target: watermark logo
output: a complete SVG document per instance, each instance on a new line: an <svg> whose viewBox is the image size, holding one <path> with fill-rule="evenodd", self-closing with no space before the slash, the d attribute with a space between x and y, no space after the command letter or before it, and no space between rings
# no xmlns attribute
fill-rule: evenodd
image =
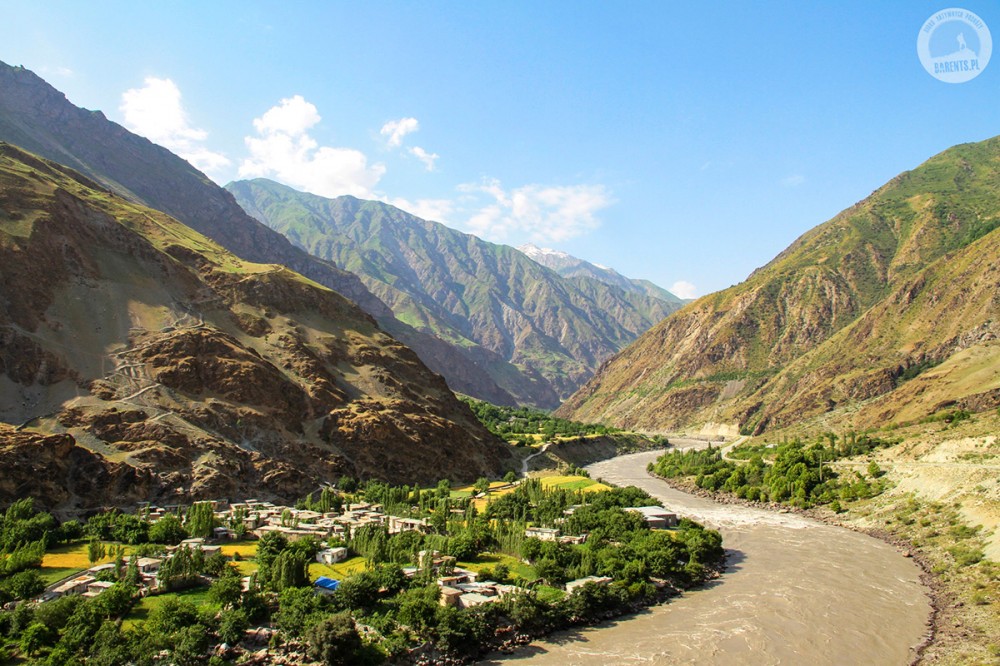
<svg viewBox="0 0 1000 666"><path fill-rule="evenodd" d="M988 64L992 53L992 39L989 29L983 20L970 10L951 8L934 13L923 25L918 36L917 51L920 61L927 72L939 80L948 83L964 83L978 76Z"/></svg>

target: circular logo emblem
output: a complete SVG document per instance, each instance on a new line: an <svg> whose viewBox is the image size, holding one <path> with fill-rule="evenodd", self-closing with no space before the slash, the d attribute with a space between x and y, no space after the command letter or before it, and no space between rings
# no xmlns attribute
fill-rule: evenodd
<svg viewBox="0 0 1000 666"><path fill-rule="evenodd" d="M984 21L971 11L958 8L951 8L938 11L926 21L919 32L917 43L917 53L923 66L929 74L946 83L962 83L977 77L988 65L992 51L992 41L990 32Z"/></svg>

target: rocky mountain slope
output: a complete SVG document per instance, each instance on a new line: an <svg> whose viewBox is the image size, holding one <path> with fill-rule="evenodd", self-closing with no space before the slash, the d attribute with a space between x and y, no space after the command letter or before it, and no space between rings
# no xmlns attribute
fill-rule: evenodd
<svg viewBox="0 0 1000 666"><path fill-rule="evenodd" d="M484 351L461 348L412 327L395 318L388 306L373 295L356 276L305 252L271 229L248 216L226 191L178 156L108 120L101 112L82 109L71 104L64 95L29 70L0 63L0 139L77 170L103 186L124 197L165 212L217 242L241 258L254 262L281 264L353 300L376 319L383 329L412 348L431 369L445 377L452 389L500 404L514 404L514 396L499 386L484 368L496 366L510 375L518 372Z"/></svg>
<svg viewBox="0 0 1000 666"><path fill-rule="evenodd" d="M954 147L890 181L871 196L810 231L740 285L700 299L675 313L601 368L597 375L559 410L562 415L649 430L666 430L716 422L754 434L809 419L819 424L863 427L922 418L939 410L956 406L979 410L1000 404L1000 267L1000 184L1000 137Z"/></svg>
<svg viewBox="0 0 1000 666"><path fill-rule="evenodd" d="M0 428L0 503L35 492L62 509L142 497L161 500L268 495L292 500L343 474L424 483L446 476L469 480L513 468L510 450L481 427L469 409L409 349L381 331L374 320L341 295L279 265L249 263L163 213L133 203L62 166L0 142L0 406L0 421L19 428Z"/></svg>
<svg viewBox="0 0 1000 666"><path fill-rule="evenodd" d="M678 300L664 301L636 288L626 290L588 276L564 278L510 247L493 244L434 222L423 220L385 203L346 197L331 199L299 192L267 179L230 183L227 188L248 213L286 236L296 245L317 256L328 259L358 275L368 288L404 322L482 357L497 383L521 401L552 408L582 384L599 364L679 306ZM489 364L490 357L500 360L500 364Z"/></svg>
<svg viewBox="0 0 1000 666"><path fill-rule="evenodd" d="M581 277L590 278L606 284L618 287L626 292L644 294L671 304L675 309L679 309L686 301L648 280L628 278L611 268L597 265L564 252L548 248L540 248L534 244L528 243L516 248L521 252L534 261L556 272L561 276L569 278Z"/></svg>

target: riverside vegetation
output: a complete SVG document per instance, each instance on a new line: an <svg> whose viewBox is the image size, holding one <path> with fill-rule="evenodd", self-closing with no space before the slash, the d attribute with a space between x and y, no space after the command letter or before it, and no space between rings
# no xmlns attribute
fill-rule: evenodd
<svg viewBox="0 0 1000 666"><path fill-rule="evenodd" d="M564 627L587 624L656 603L715 574L724 557L719 534L683 518L672 530L649 530L643 517L624 508L659 503L634 486L594 492L544 486L537 478L509 484L494 494L453 491L446 480L429 489L344 479L341 491L330 488L299 503L304 508L332 510L351 501L377 502L396 515L428 518L429 532L408 531L391 535L383 524L360 527L343 543L362 564L331 594L314 593L309 566L321 544L309 536L294 542L271 532L243 550L254 555L232 563L224 556L179 549L161 567L154 596L140 600L136 556L155 555L192 534L209 535L215 524L207 504L195 504L183 515L168 514L152 523L143 515L112 511L61 524L25 499L10 505L0 523L3 571L0 588L6 610L0 612L0 658L43 664L151 664L166 660L179 664L224 664L260 647L261 632L273 658L298 663L306 658L328 664L466 660ZM93 562L110 547L115 563L101 574L114 584L97 597L67 596L41 603L33 601L44 589L40 567L43 552L56 544L88 538ZM419 553L442 552L445 560L478 572L479 577L514 586L495 603L462 608L439 605L439 576L446 573ZM565 534L588 535L584 543L565 543L524 536L528 526L559 527ZM567 594L562 584L591 575L609 577L607 584L588 583Z"/></svg>
<svg viewBox="0 0 1000 666"><path fill-rule="evenodd" d="M728 492L743 500L786 503L799 508L809 508L818 504L830 505L833 510L840 511L840 502L872 497L883 491L882 470L873 462L866 475L858 471L843 474L831 468L830 463L842 458L859 455L894 444L886 440L851 433L839 439L831 433L825 441L807 444L798 439L772 447L764 445L743 445L735 447L729 456L737 461L724 459L720 450L711 446L703 450L676 451L665 454L649 466L650 471L663 478L694 477L694 484L703 490Z"/></svg>
<svg viewBox="0 0 1000 666"><path fill-rule="evenodd" d="M788 441L769 445L756 439L733 448L724 456L718 448L661 455L649 471L683 488L694 488L719 500L743 503L769 502L801 510L818 519L880 538L896 545L908 557L912 556L923 570L933 609L927 641L920 647L917 663L953 664L994 663L1000 658L1000 612L1000 566L985 553L991 537L990 529L970 521L965 507L987 507L997 491L989 487L1000 483L987 469L976 473L977 465L993 461L997 457L994 433L1000 425L1000 410L977 414L951 409L913 420L913 424L891 424L877 433L813 436L806 443L790 432ZM915 468L928 475L938 462L907 463L917 451L956 441L980 441L980 445L970 445L978 454L958 453L940 463L946 472L977 479L936 498L926 492L897 488Z"/></svg>

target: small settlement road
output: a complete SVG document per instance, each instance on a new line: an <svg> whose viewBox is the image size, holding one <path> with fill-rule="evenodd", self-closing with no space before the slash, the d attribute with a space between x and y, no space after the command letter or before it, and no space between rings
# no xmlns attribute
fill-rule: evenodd
<svg viewBox="0 0 1000 666"><path fill-rule="evenodd" d="M587 467L592 476L621 485L637 485L662 500L667 507L721 531L729 556L727 571L719 581L638 615L598 627L556 634L491 663L528 661L533 664L710 664L731 665L806 664L813 666L828 664L908 664L926 631L931 607L916 565L891 546L873 538L796 515L722 504L678 491L646 473L646 465L657 457L658 452L646 452L613 458Z"/></svg>

